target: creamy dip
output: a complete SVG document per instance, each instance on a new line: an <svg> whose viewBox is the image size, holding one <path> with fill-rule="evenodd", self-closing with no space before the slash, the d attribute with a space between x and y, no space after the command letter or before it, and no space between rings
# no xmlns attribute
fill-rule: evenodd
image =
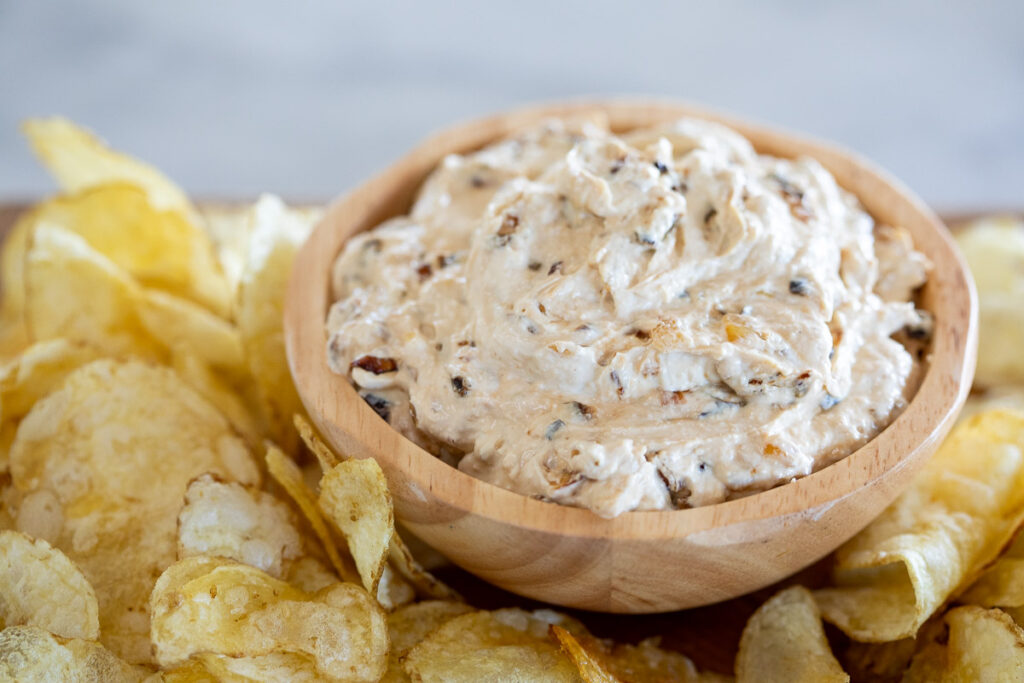
<svg viewBox="0 0 1024 683"><path fill-rule="evenodd" d="M598 125L553 122L474 153L448 156L426 181L411 211L350 240L334 265L327 353L332 370L348 377L379 414L414 441L475 477L544 500L588 508L605 517L628 511L702 506L773 487L837 461L875 435L898 414L915 388L919 351L912 345L930 334L930 318L913 305L914 292L925 281L928 264L901 229L877 225L814 159L785 160L756 154L746 139L720 125L691 119L617 136Z"/></svg>

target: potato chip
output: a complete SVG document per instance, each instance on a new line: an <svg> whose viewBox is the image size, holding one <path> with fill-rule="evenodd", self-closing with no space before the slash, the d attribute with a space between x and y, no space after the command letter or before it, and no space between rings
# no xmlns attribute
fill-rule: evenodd
<svg viewBox="0 0 1024 683"><path fill-rule="evenodd" d="M171 365L177 374L192 388L204 398L215 406L253 450L262 450L264 435L260 422L254 415L255 407L246 399L246 392L237 390L233 386L201 359L189 354L180 352L172 354Z"/></svg>
<svg viewBox="0 0 1024 683"><path fill-rule="evenodd" d="M279 579L284 577L288 565L302 554L302 543L291 509L271 494L234 483L220 482L210 475L203 475L190 483L185 495L185 503L178 516L178 546L177 555L179 559L197 555L213 555L232 559L257 568Z"/></svg>
<svg viewBox="0 0 1024 683"><path fill-rule="evenodd" d="M733 678L712 672L699 672L693 662L681 653L660 649L660 638L656 637L640 641L637 645L621 644L615 645L604 661L607 668L622 680L632 683L723 683ZM582 642L591 642L591 639L583 638ZM577 633L574 637L579 641L581 637Z"/></svg>
<svg viewBox="0 0 1024 683"><path fill-rule="evenodd" d="M906 683L988 681L1024 681L1024 632L1008 615L997 609L987 610L973 605L952 609L944 616L948 631L945 637L929 641L917 654L903 679Z"/></svg>
<svg viewBox="0 0 1024 683"><path fill-rule="evenodd" d="M338 581L338 576L332 569L315 557L307 555L296 560L289 566L286 578L287 582L297 588L307 593L314 593Z"/></svg>
<svg viewBox="0 0 1024 683"><path fill-rule="evenodd" d="M761 606L749 619L742 635L736 660L737 682L755 681L788 683L836 681L849 681L849 676L845 673L832 653L826 639L819 610L810 592L802 586L793 586L778 593Z"/></svg>
<svg viewBox="0 0 1024 683"><path fill-rule="evenodd" d="M163 670L146 681L146 683L221 683L225 680L230 680L226 676L219 678L213 674L205 664L198 659L192 659L177 667Z"/></svg>
<svg viewBox="0 0 1024 683"><path fill-rule="evenodd" d="M101 645L93 641L73 638L66 639L55 636L40 628L33 626L13 626L0 631L0 680L21 683L49 683L55 681L74 683L110 682L115 683L132 683L142 681L152 674L149 670L123 661Z"/></svg>
<svg viewBox="0 0 1024 683"><path fill-rule="evenodd" d="M283 329L283 306L292 264L298 249L313 225L291 212L277 197L263 196L252 209L250 219L253 223L246 265L240 284L235 315L251 373L255 377L274 440L288 453L295 453L299 439L292 424L292 416L303 409L289 372L285 351Z"/></svg>
<svg viewBox="0 0 1024 683"><path fill-rule="evenodd" d="M79 569L61 552L42 539L34 540L18 531L0 531L0 627L19 625L36 626L62 637L95 640L99 634L98 607L95 593Z"/></svg>
<svg viewBox="0 0 1024 683"><path fill-rule="evenodd" d="M825 617L856 641L879 642L912 637L933 612L949 598L971 583L1012 539L1024 516L1024 415L996 411L980 414L957 426L910 487L882 515L836 552L835 588L820 589L814 595Z"/></svg>
<svg viewBox="0 0 1024 683"><path fill-rule="evenodd" d="M20 216L8 234L0 252L0 312L0 359L6 359L16 354L29 343L29 338L25 318L24 260L28 249L29 237L34 221L34 212L29 211Z"/></svg>
<svg viewBox="0 0 1024 683"><path fill-rule="evenodd" d="M208 235L179 211L160 211L154 207L143 190L132 184L116 183L103 185L42 203L34 211L35 225L51 225L78 235L92 248L144 286L159 289L194 302L221 316L228 316L230 300L228 284L219 267Z"/></svg>
<svg viewBox="0 0 1024 683"><path fill-rule="evenodd" d="M230 324L190 301L155 290L142 290L138 308L138 315L142 327L168 349L197 357L211 366L222 369L234 376L242 376L247 372L244 361L241 340L237 330Z"/></svg>
<svg viewBox="0 0 1024 683"><path fill-rule="evenodd" d="M26 259L25 274L27 305L26 319L30 336L35 340L63 338L92 345L110 355L133 355L160 360L166 356L165 348L147 334L137 317L140 287L113 263L94 250L79 236L54 226L41 224L34 230Z"/></svg>
<svg viewBox="0 0 1024 683"><path fill-rule="evenodd" d="M917 640L910 638L884 643L863 643L851 640L842 655L843 667L854 681L876 681L880 683L898 683L903 677L915 653ZM927 624L918 632L921 633L928 628Z"/></svg>
<svg viewBox="0 0 1024 683"><path fill-rule="evenodd" d="M301 414L294 414L293 419L294 425L301 439L309 451L315 455L324 475L342 461L323 441L317 434L310 422Z"/></svg>
<svg viewBox="0 0 1024 683"><path fill-rule="evenodd" d="M402 665L402 660L408 652L428 635L452 618L475 611L465 603L448 601L424 601L399 608L387 617L390 645L387 669L380 683L403 683L411 680Z"/></svg>
<svg viewBox="0 0 1024 683"><path fill-rule="evenodd" d="M37 401L58 388L70 372L87 363L100 357L100 353L95 348L60 338L37 343L27 348L16 357L0 368L0 407L3 422L22 419Z"/></svg>
<svg viewBox="0 0 1024 683"><path fill-rule="evenodd" d="M426 683L441 682L518 681L529 682L556 681L575 682L580 680L573 663L548 636L549 627L562 621L559 615L544 609L533 613L509 607L491 612L483 611L470 613L452 618L428 635L406 655L404 666L412 680Z"/></svg>
<svg viewBox="0 0 1024 683"><path fill-rule="evenodd" d="M378 604L386 610L390 611L402 606L413 602L416 598L416 593L414 587L393 569L389 564L385 563L375 593Z"/></svg>
<svg viewBox="0 0 1024 683"><path fill-rule="evenodd" d="M319 507L327 519L331 521L345 539L364 587L371 593L375 592L388 555L391 539L394 533L394 518L391 498L386 479L379 465L372 459L356 459L341 462L324 475L320 482Z"/></svg>
<svg viewBox="0 0 1024 683"><path fill-rule="evenodd" d="M267 468L272 477L290 496L307 520L314 533L320 541L335 571L346 581L359 582L359 576L340 554L333 536L318 507L315 494L310 490L303 479L302 471L291 459L275 446L269 446L266 455Z"/></svg>
<svg viewBox="0 0 1024 683"><path fill-rule="evenodd" d="M616 683L620 680L607 669L605 664L593 653L582 646L570 632L558 625L553 625L550 630L557 640L563 651L573 662L581 678L587 683Z"/></svg>
<svg viewBox="0 0 1024 683"><path fill-rule="evenodd" d="M956 238L973 274L978 291L979 313L979 343L975 384L988 387L1013 382L1024 382L1024 357L1019 353L1024 346L1024 306L1020 305L1024 297L1024 224L1009 218L989 218L977 222L957 233Z"/></svg>
<svg viewBox="0 0 1024 683"><path fill-rule="evenodd" d="M388 554L389 562L396 572L412 584L419 596L440 600L463 600L461 595L422 567L412 554L400 535L396 531L391 538Z"/></svg>
<svg viewBox="0 0 1024 683"><path fill-rule="evenodd" d="M376 681L384 673L388 646L385 617L372 598L360 588L351 584L336 583L314 594L307 594L255 568L232 562L194 556L171 566L158 580L152 594L152 638L158 662L164 666L178 665L196 653L211 653L239 657L253 657L274 654L305 655L314 663L318 672L335 680L356 681Z"/></svg>
<svg viewBox="0 0 1024 683"><path fill-rule="evenodd" d="M290 683L311 683L327 680L334 681L342 679L324 677L318 670L315 662L307 655L288 653L272 653L263 655L235 657L209 653L201 653L196 655L203 664L205 670L210 672L214 676L213 680L242 683L248 683L254 681L286 681Z"/></svg>
<svg viewBox="0 0 1024 683"><path fill-rule="evenodd" d="M169 370L134 361L97 360L69 374L61 388L35 404L19 426L10 454L12 482L23 497L16 512L17 528L45 538L78 565L95 590L100 609L101 642L124 659L142 664L151 661L147 602L156 576L176 559L177 520L188 482L207 471L225 479L257 486L260 472L246 447L214 409Z"/></svg>
<svg viewBox="0 0 1024 683"><path fill-rule="evenodd" d="M1024 413L1024 386L1016 385L992 387L983 391L972 391L958 417L958 421L963 421L979 413L994 410L1009 410Z"/></svg>

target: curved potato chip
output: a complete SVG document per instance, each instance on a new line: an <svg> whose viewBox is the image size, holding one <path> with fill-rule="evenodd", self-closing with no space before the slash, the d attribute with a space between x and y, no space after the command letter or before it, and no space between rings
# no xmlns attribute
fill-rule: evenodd
<svg viewBox="0 0 1024 683"><path fill-rule="evenodd" d="M314 593L328 586L338 582L338 575L318 559L307 555L298 559L290 565L286 579L288 583L306 593Z"/></svg>
<svg viewBox="0 0 1024 683"><path fill-rule="evenodd" d="M11 230L7 235L0 252L0 322L0 358L7 358L16 354L30 342L25 319L25 299L24 262L35 217L34 211L27 211L18 218Z"/></svg>
<svg viewBox="0 0 1024 683"><path fill-rule="evenodd" d="M485 681L574 682L579 681L575 666L548 637L549 626L561 622L557 614L544 610L532 613L509 607L491 612L481 611L454 617L436 629L408 652L403 666L412 679L424 683L445 682L456 683Z"/></svg>
<svg viewBox="0 0 1024 683"><path fill-rule="evenodd" d="M309 656L291 653L272 653L264 655L235 657L209 653L203 653L196 655L208 671L216 676L212 680L244 683L255 681L287 681L291 683L314 682L328 680L333 681L342 680L332 677L327 679L319 672L315 663Z"/></svg>
<svg viewBox="0 0 1024 683"><path fill-rule="evenodd" d="M616 683L620 680L609 671L599 658L582 646L570 632L558 625L552 625L551 631L561 647L563 652L573 661L581 678L587 683Z"/></svg>
<svg viewBox="0 0 1024 683"><path fill-rule="evenodd" d="M173 354L172 366L175 371L186 383L207 400L212 403L254 450L262 450L264 436L262 428L245 397L244 392L239 392L228 382L221 377L202 360L192 355L178 352Z"/></svg>
<svg viewBox="0 0 1024 683"><path fill-rule="evenodd" d="M749 681L792 683L812 683L834 681L844 682L849 680L831 651L825 636L820 613L810 592L802 586L793 586L778 593L767 601L750 617L741 637L736 662L737 683Z"/></svg>
<svg viewBox="0 0 1024 683"><path fill-rule="evenodd" d="M19 625L36 626L62 637L95 640L99 634L98 606L95 593L79 569L61 552L42 539L34 540L19 532L10 530L0 532L0 627Z"/></svg>
<svg viewBox="0 0 1024 683"><path fill-rule="evenodd" d="M863 643L851 640L842 655L843 668L850 674L852 681L877 681L881 683L896 683L900 681L910 664L921 636L916 639L908 638L885 643ZM927 624L921 628L921 632L928 628Z"/></svg>
<svg viewBox="0 0 1024 683"><path fill-rule="evenodd" d="M412 602L417 598L413 586L399 575L389 564L385 563L375 594L378 603L386 610L392 610Z"/></svg>
<svg viewBox="0 0 1024 683"><path fill-rule="evenodd" d="M301 439L309 451L313 453L320 465L323 474L325 474L345 459L338 456L328 447L318 435L315 429L311 424L302 414L296 413L293 417L293 423Z"/></svg>
<svg viewBox="0 0 1024 683"><path fill-rule="evenodd" d="M305 483L301 469L276 446L269 445L266 454L267 469L273 478L289 495L303 514L322 546L336 572L346 581L358 582L359 578L356 572L339 553L333 536L318 507L315 495Z"/></svg>
<svg viewBox="0 0 1024 683"><path fill-rule="evenodd" d="M949 598L971 583L1011 540L1024 518L1024 415L995 411L978 415L958 425L908 489L881 516L838 550L834 577L837 587L814 592L825 618L857 641L882 642L914 636L920 626Z"/></svg>
<svg viewBox="0 0 1024 683"><path fill-rule="evenodd" d="M89 344L111 355L136 355L161 361L166 355L165 350L142 328L137 315L139 286L113 263L94 250L80 236L48 224L40 224L33 231L25 265L25 276L27 304L26 317L29 334L35 340L65 338Z"/></svg>
<svg viewBox="0 0 1024 683"><path fill-rule="evenodd" d="M206 472L248 484L258 484L261 476L251 455L223 417L170 370L135 361L97 360L69 374L61 388L35 404L19 426L10 455L13 484L23 496L16 514L18 530L34 530L75 562L95 589L100 609L101 642L124 659L142 664L152 660L149 638L148 601L156 576L176 559L177 518L189 481Z"/></svg>
<svg viewBox="0 0 1024 683"><path fill-rule="evenodd" d="M973 605L951 609L943 618L949 632L944 637L929 639L918 652L903 679L907 683L956 683L972 681L1024 681L1024 632L1007 614L997 609L987 610Z"/></svg>
<svg viewBox="0 0 1024 683"><path fill-rule="evenodd" d="M959 602L987 607L1009 607L1013 608L1024 607L1024 557L1002 557L990 568L963 594L958 598Z"/></svg>
<svg viewBox="0 0 1024 683"><path fill-rule="evenodd" d="M277 578L282 578L288 565L302 554L302 543L291 509L271 494L234 483L220 482L210 475L203 475L190 483L185 494L185 503L178 516L178 559L198 555L213 555L232 559L257 568Z"/></svg>
<svg viewBox="0 0 1024 683"><path fill-rule="evenodd" d="M312 223L300 214L291 211L276 197L264 196L251 208L252 227L245 268L241 278L235 315L251 373L256 379L265 414L275 440L287 453L295 453L298 443L298 436L292 423L292 416L303 409L288 368L284 345L283 324L284 299L293 261L298 249L312 228Z"/></svg>
<svg viewBox="0 0 1024 683"><path fill-rule="evenodd" d="M0 631L0 680L21 683L49 683L53 681L131 683L142 681L152 674L148 669L126 663L96 642L82 639L65 639L57 637L40 628L32 626L13 626Z"/></svg>
<svg viewBox="0 0 1024 683"><path fill-rule="evenodd" d="M380 683L403 683L411 680L402 665L402 660L408 652L428 635L452 618L475 611L465 603L446 601L426 601L401 607L389 615L387 619L390 643L387 669Z"/></svg>
<svg viewBox="0 0 1024 683"><path fill-rule="evenodd" d="M388 557L389 561L396 572L412 584L418 595L433 599L462 601L462 597L459 593L447 585L421 566L415 558L397 531L391 537Z"/></svg>
<svg viewBox="0 0 1024 683"><path fill-rule="evenodd" d="M394 531L394 519L391 497L383 471L374 459L357 459L341 462L323 476L320 483L319 507L346 540L364 587L371 593L375 592L388 555L389 547Z"/></svg>
<svg viewBox="0 0 1024 683"><path fill-rule="evenodd" d="M692 683L725 683L733 678L712 672L699 672L693 662L686 656L678 652L664 650L659 647L660 637L654 637L640 641L637 645L616 644L604 661L607 668L618 677L631 683L667 683L671 682ZM577 641L581 638L580 634L575 634Z"/></svg>
<svg viewBox="0 0 1024 683"><path fill-rule="evenodd" d="M32 344L0 369L0 418L5 422L22 418L36 402L58 388L69 373L81 366L102 356L99 351L87 345L59 338Z"/></svg>
<svg viewBox="0 0 1024 683"><path fill-rule="evenodd" d="M356 681L376 681L384 673L388 646L385 617L365 590L351 584L336 583L314 594L307 594L252 567L227 561L219 564L204 558L191 558L168 569L157 582L151 598L152 620L152 638L158 662L163 666L180 664L196 653L210 653L238 657L251 657L278 654L306 655L314 662L319 673L337 680Z"/></svg>
<svg viewBox="0 0 1024 683"><path fill-rule="evenodd" d="M201 307L187 300L155 290L143 290L140 297L138 314L141 325L152 337L169 349L194 356L235 376L242 376L246 371L241 341L238 332L232 325Z"/></svg>
<svg viewBox="0 0 1024 683"><path fill-rule="evenodd" d="M226 676L218 677L199 659L192 659L180 666L163 670L149 679L144 683L221 683L228 678Z"/></svg>
<svg viewBox="0 0 1024 683"><path fill-rule="evenodd" d="M229 314L229 287L216 260L212 242L207 234L178 211L162 211L155 208L139 186L123 183L106 184L49 200L39 205L34 214L37 224L47 224L67 230L79 236L93 249L115 264L144 286L156 288L195 302L222 317Z"/></svg>

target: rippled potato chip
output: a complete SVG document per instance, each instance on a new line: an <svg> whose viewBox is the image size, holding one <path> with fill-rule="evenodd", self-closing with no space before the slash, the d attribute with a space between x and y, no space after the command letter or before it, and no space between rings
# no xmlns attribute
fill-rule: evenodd
<svg viewBox="0 0 1024 683"><path fill-rule="evenodd" d="M252 227L245 267L241 276L235 312L235 316L251 371L256 380L265 414L275 441L288 453L294 453L298 445L298 436L292 423L293 414L301 413L303 409L289 372L285 351L283 329L283 307L292 264L299 247L311 231L312 223L303 214L290 211L277 197L263 196L251 210Z"/></svg>
<svg viewBox="0 0 1024 683"><path fill-rule="evenodd" d="M475 611L465 603L449 601L425 601L401 607L387 616L390 645L387 669L382 679L382 683L403 683L411 680L402 665L402 660L408 652L428 635L445 623L455 617Z"/></svg>
<svg viewBox="0 0 1024 683"><path fill-rule="evenodd" d="M134 361L97 360L69 374L61 388L35 404L19 426L10 454L12 482L22 498L16 511L16 528L51 542L77 564L96 591L100 609L101 642L122 658L139 663L150 662L148 599L157 575L176 559L177 518L189 481L204 473L257 486L261 477L252 456L221 415L169 370Z"/></svg>
<svg viewBox="0 0 1024 683"><path fill-rule="evenodd" d="M35 225L48 225L61 228L79 236L91 247L144 286L161 290L192 301L221 316L229 314L229 288L217 262L212 242L207 234L179 211L162 211L154 208L145 192L137 186L125 183L114 183L91 188L75 194L54 198L39 205L34 211Z"/></svg>
<svg viewBox="0 0 1024 683"><path fill-rule="evenodd" d="M844 682L849 680L831 651L825 635L819 610L810 592L802 586L794 586L778 593L761 606L749 619L742 635L736 660L737 683L751 682L810 683L833 681Z"/></svg>
<svg viewBox="0 0 1024 683"><path fill-rule="evenodd" d="M271 494L234 483L218 481L210 475L204 475L190 483L185 495L185 503L178 516L178 559L198 555L212 555L232 559L259 569L278 579L283 578L289 565L302 554L302 541L291 509Z"/></svg>
<svg viewBox="0 0 1024 683"><path fill-rule="evenodd" d="M498 610L474 612L452 618L431 633L409 651L404 662L405 669L413 681L432 682L527 681L575 682L580 680L574 664L547 635L551 624L565 625L561 616L546 610L531 613L515 608Z"/></svg>
<svg viewBox="0 0 1024 683"><path fill-rule="evenodd" d="M359 577L354 568L349 565L338 551L338 547L332 534L318 507L316 496L306 483L301 470L294 461L274 445L267 448L266 459L268 471L276 482L287 492L306 519L323 548L338 575L346 581L359 582Z"/></svg>
<svg viewBox="0 0 1024 683"><path fill-rule="evenodd" d="M914 636L920 626L950 597L970 584L1012 539L1024 518L1024 415L997 411L980 414L958 425L911 485L882 515L836 552L835 587L819 590L814 595L826 619L856 640L871 642L891 641Z"/></svg>
<svg viewBox="0 0 1024 683"><path fill-rule="evenodd" d="M319 507L345 538L363 584L368 591L375 592L388 555L392 537L395 533L392 503L385 476L374 459L354 459L341 462L323 476L320 482Z"/></svg>
<svg viewBox="0 0 1024 683"><path fill-rule="evenodd" d="M127 663L96 642L77 638L66 639L55 636L40 628L32 626L13 626L0 631L0 680L21 683L50 683L54 681L87 682L133 683L147 679L152 673L147 669Z"/></svg>
<svg viewBox="0 0 1024 683"><path fill-rule="evenodd" d="M42 539L34 540L18 531L0 531L0 627L19 625L36 626L61 637L94 640L99 636L98 603L93 589L77 567L61 552Z"/></svg>
<svg viewBox="0 0 1024 683"><path fill-rule="evenodd" d="M166 667L181 664L194 654L209 653L237 657L257 657L275 654L305 657L315 665L317 672L334 680L355 681L377 681L385 670L388 645L386 623L383 612L363 589L351 584L336 583L314 594L305 593L253 567L215 558L192 557L173 565L158 580L152 594L152 637L158 663Z"/></svg>
<svg viewBox="0 0 1024 683"><path fill-rule="evenodd" d="M1012 382L1024 383L1024 356L1019 351L1024 348L1024 267L1024 223L1008 218L986 218L957 232L956 239L971 269L978 291L979 313L979 343L975 384L990 387Z"/></svg>
<svg viewBox="0 0 1024 683"><path fill-rule="evenodd" d="M1024 632L1008 615L997 609L987 610L973 605L951 609L943 619L948 630L939 638L931 639L920 649L902 680L906 683L954 683L979 681L1024 681Z"/></svg>

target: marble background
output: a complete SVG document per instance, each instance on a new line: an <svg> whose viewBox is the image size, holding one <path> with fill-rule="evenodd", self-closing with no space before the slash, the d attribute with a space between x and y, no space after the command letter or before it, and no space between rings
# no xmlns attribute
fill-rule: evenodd
<svg viewBox="0 0 1024 683"><path fill-rule="evenodd" d="M323 199L351 186L397 156L431 130L463 118L532 101L582 95L646 93L684 98L840 141L890 169L937 208L1024 207L1024 2L1016 0L962 2L794 0L774 3L732 0L711 3L520 0L513 2L353 2L244 0L151 2L0 1L0 199L35 197L52 187L16 132L23 117L60 112L90 126L116 145L160 166L195 195L245 199L267 189L295 199Z"/></svg>

